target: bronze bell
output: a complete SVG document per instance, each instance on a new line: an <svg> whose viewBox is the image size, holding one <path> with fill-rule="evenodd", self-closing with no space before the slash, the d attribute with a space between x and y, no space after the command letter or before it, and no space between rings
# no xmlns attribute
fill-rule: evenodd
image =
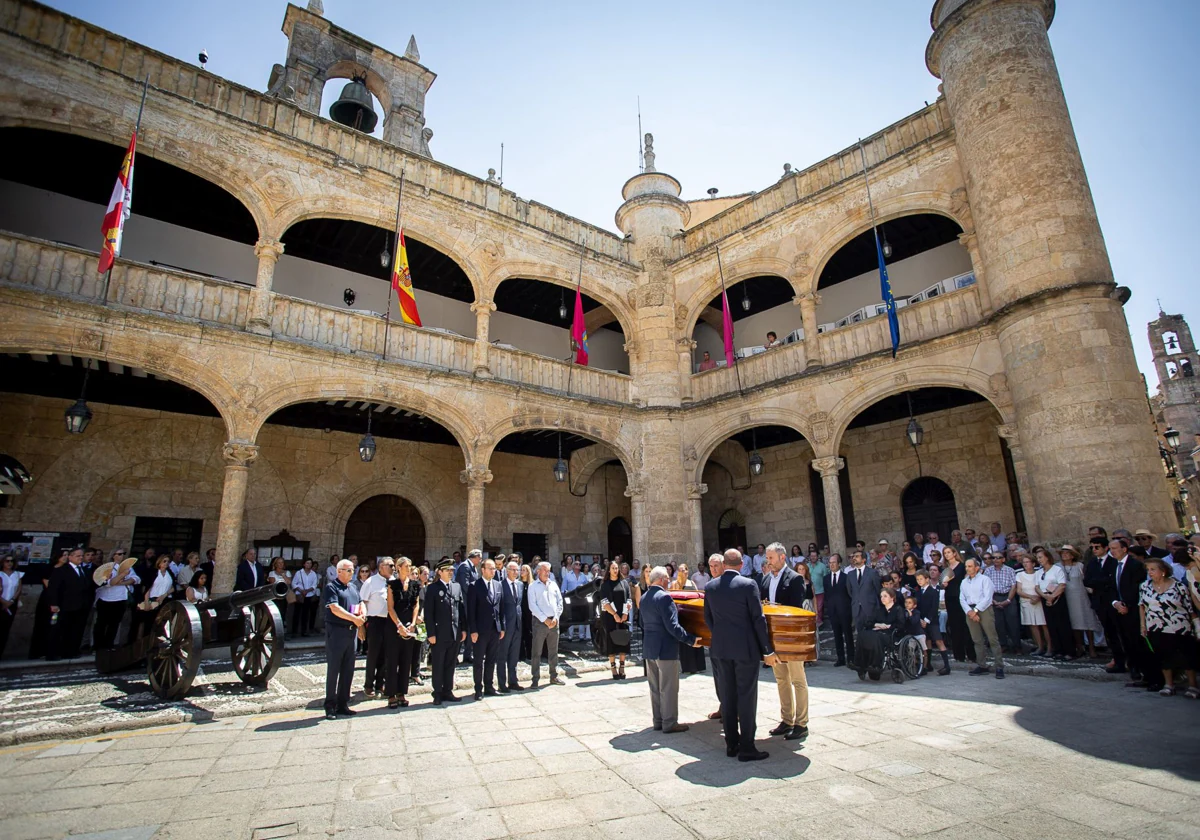
<svg viewBox="0 0 1200 840"><path fill-rule="evenodd" d="M331 105L329 113L331 119L341 124L368 134L373 131L379 119L373 108L372 97L365 84L365 76L355 76L342 90L338 100Z"/></svg>

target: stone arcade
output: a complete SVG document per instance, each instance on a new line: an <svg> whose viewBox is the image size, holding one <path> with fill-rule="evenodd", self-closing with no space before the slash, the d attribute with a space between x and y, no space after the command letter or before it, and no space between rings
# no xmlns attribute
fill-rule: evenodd
<svg viewBox="0 0 1200 840"><path fill-rule="evenodd" d="M945 96L864 140L875 207L888 240L904 345L892 360L878 296L858 148L844 150L746 196L684 201L663 143L656 163L624 183L615 236L434 160L422 112L433 79L412 40L403 56L365 42L313 11L287 6L288 53L264 92L249 89L30 1L0 1L0 127L11 162L0 174L1 451L22 461L36 478L0 510L0 530L86 531L99 548L127 545L147 522L196 522L202 547L218 546L218 590L228 590L239 551L287 531L312 557L388 544L388 516L421 526L424 558L479 544L560 554L623 552L645 560L693 562L724 539L842 544L850 537L899 539L914 527L1023 526L1035 540L1077 540L1094 521L1169 531L1172 517L1142 383L1048 40L1053 0L938 0L926 60ZM135 211L107 293L95 271L99 221L148 76L151 102L143 118ZM392 324L385 347L386 272L373 255L387 249L401 171L406 179L405 223L425 329ZM322 117L323 85L357 76L383 108L380 139ZM576 278L582 249L593 367L575 369L565 360L570 319L557 314ZM720 360L718 247L744 357L736 368L698 369L703 351ZM86 367L94 418L82 435L66 435L62 413L79 395ZM365 464L356 450L370 415L379 453ZM912 410L925 432L915 452L903 434ZM53 153L69 171L56 182L38 162ZM569 481L557 483L551 470L560 450L569 463ZM342 304L343 288L357 290L358 310ZM757 353L769 328L783 343ZM753 450L765 461L761 475L746 466ZM190 201L160 200L169 187Z"/></svg>

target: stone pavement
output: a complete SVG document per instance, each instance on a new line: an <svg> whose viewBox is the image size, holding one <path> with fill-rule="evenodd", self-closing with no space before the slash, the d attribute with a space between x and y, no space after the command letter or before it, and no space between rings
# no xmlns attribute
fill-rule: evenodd
<svg viewBox="0 0 1200 840"><path fill-rule="evenodd" d="M1195 837L1200 803L1200 704L1096 682L1016 676L1001 681L959 675L898 684L861 682L846 669L812 668L812 735L801 745L765 738L778 707L769 671L760 682L759 735L771 758L747 765L725 757L718 724L702 720L715 704L711 679L701 674L682 680L681 718L695 723L688 734L664 736L649 729L648 699L639 667L622 683L589 673L562 687L435 708L423 697L409 709L388 713L378 701L358 703L359 716L328 723L314 710L237 717L61 742L30 743L0 750L0 835L8 840L91 834L108 838L269 838L295 835L470 840L497 838L727 838L952 837L991 838Z"/></svg>

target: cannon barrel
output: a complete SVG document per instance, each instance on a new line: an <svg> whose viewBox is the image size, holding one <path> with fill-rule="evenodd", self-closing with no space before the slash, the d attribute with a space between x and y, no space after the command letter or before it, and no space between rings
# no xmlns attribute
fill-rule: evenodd
<svg viewBox="0 0 1200 840"><path fill-rule="evenodd" d="M219 611L227 609L231 610L251 606L287 596L288 586L285 582L277 582L252 589L236 592L226 595L215 596L197 604L197 608Z"/></svg>

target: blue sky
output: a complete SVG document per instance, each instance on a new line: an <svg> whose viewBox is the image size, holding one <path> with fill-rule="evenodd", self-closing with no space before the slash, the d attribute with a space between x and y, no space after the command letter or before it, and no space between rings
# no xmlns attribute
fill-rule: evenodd
<svg viewBox="0 0 1200 840"><path fill-rule="evenodd" d="M478 176L499 165L499 144L505 143L505 185L522 195L614 231L621 184L637 169L637 96L641 97L643 129L654 133L658 168L680 178L686 198L702 197L709 186L727 195L765 188L777 179L785 162L801 169L911 113L937 97L937 83L924 66L931 0L857 0L853 3L801 2L492 2L397 3L393 0L325 0L326 18L398 54L415 33L424 64L439 75L428 95L426 114L435 158ZM1138 356L1152 392L1157 382L1144 327L1159 311L1182 312L1200 334L1200 283L1193 277L1200 220L1194 209L1200 186L1200 164L1192 152L1200 124L1200 63L1196 59L1200 2L1061 0L1050 34L1117 280L1134 291L1126 310ZM210 53L209 70L252 88L265 89L271 66L284 61L287 41L280 30L286 4L273 0L182 2L51 0L51 5L167 53L193 62L202 47Z"/></svg>

